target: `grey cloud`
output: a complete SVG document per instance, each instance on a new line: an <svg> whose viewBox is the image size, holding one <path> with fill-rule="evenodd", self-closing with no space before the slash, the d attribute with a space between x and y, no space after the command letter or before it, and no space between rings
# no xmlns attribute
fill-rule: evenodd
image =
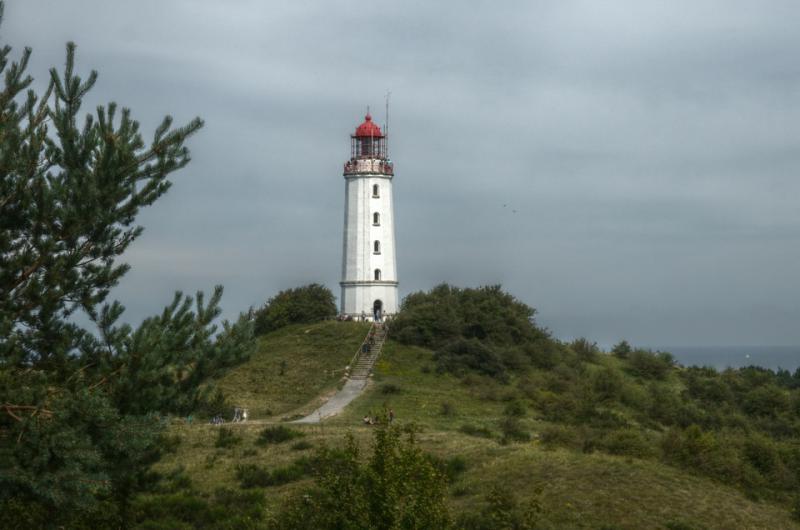
<svg viewBox="0 0 800 530"><path fill-rule="evenodd" d="M188 291L225 284L227 316L261 302L279 289L319 280L337 290L340 262L343 195L341 165L349 153L349 135L369 104L380 121L385 90L392 90L391 152L396 165L396 204L399 274L404 294L443 281L466 285L502 282L521 299L539 308L539 320L561 337L588 335L605 344L626 336L640 344L798 344L800 246L800 144L800 66L798 62L800 4L794 1L713 0L691 3L649 1L487 2L267 2L155 1L135 2L10 0L1 31L6 43L34 48L32 71L42 87L49 66L63 64L63 42L76 40L82 72L96 67L101 77L86 110L112 99L130 108L149 132L169 112L181 123L201 114L208 126L191 141L194 163L175 176L173 190L140 218L147 230L126 258L134 268L113 294L127 305L132 322L157 311L177 288Z"/></svg>

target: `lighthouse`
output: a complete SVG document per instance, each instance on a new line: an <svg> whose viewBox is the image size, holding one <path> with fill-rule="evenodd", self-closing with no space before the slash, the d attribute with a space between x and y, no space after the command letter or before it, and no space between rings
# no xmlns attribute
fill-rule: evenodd
<svg viewBox="0 0 800 530"><path fill-rule="evenodd" d="M358 318L362 316L372 319L395 314L398 309L398 285L396 263L392 184L393 180L393 163L388 159L386 135L373 121L369 113L351 136L351 148L350 159L344 164L345 194L343 251L341 290L341 314Z"/></svg>

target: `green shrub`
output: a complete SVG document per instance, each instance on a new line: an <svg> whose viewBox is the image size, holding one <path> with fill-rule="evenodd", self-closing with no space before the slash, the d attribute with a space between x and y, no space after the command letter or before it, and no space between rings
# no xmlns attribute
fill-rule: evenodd
<svg viewBox="0 0 800 530"><path fill-rule="evenodd" d="M567 422L574 421L578 414L581 405L578 398L572 392L566 391L562 393L558 393L547 390L543 390L537 396L535 402L536 407L541 413L545 420L557 422Z"/></svg>
<svg viewBox="0 0 800 530"><path fill-rule="evenodd" d="M554 366L559 357L559 348L546 331L536 327L532 318L536 311L496 286L462 289L443 284L426 293L422 292L413 293L404 299L401 311L393 321L393 335L399 342L427 347L436 350L437 370L459 374L474 370L506 381L508 370L521 372L533 365L547 367Z"/></svg>
<svg viewBox="0 0 800 530"><path fill-rule="evenodd" d="M542 512L542 505L540 500L541 490L537 490L535 496L529 499L527 503L521 503L510 489L495 485L486 496L487 507L483 510L478 512L470 512L462 513L455 524L457 528L465 530L493 530L497 529L524 530L538 528Z"/></svg>
<svg viewBox="0 0 800 530"><path fill-rule="evenodd" d="M527 442L531 440L531 434L525 430L518 417L506 416L500 422L500 429L502 434L501 443L506 444L514 442Z"/></svg>
<svg viewBox="0 0 800 530"><path fill-rule="evenodd" d="M581 337L569 344L570 347L577 355L579 359L588 362L592 362L596 361L600 350L595 342L591 342L585 338Z"/></svg>
<svg viewBox="0 0 800 530"><path fill-rule="evenodd" d="M746 393L743 400L743 409L749 414L759 416L766 416L773 417L789 410L790 404L789 393L774 384L768 384L756 388Z"/></svg>
<svg viewBox="0 0 800 530"><path fill-rule="evenodd" d="M373 429L374 441L371 454L364 459L353 437L349 436L344 448L334 450L326 449L320 452L314 486L301 490L282 504L280 511L276 513L273 528L284 530L305 530L312 528L388 529L401 528L451 528L447 501L447 479L436 468L429 457L418 448L413 433L393 427Z"/></svg>
<svg viewBox="0 0 800 530"><path fill-rule="evenodd" d="M703 431L698 425L693 425L685 429L672 429L663 436L661 445L664 456L667 461L694 472L699 473L729 484L742 485L747 485L751 491L756 487L760 488L763 483L762 478L754 468L750 468L752 472L748 471L748 466L744 466L736 447L719 434L709 431Z"/></svg>
<svg viewBox="0 0 800 530"><path fill-rule="evenodd" d="M532 364L536 367L544 369L552 369L563 359L564 353L561 347L555 342L548 337L541 337L527 343L523 346L523 350L530 360Z"/></svg>
<svg viewBox="0 0 800 530"><path fill-rule="evenodd" d="M513 399L507 403L505 407L503 412L506 416L519 418L524 417L526 413L526 409L525 405L523 401L518 399Z"/></svg>
<svg viewBox="0 0 800 530"><path fill-rule="evenodd" d="M652 408L651 397L647 388L633 381L624 380L619 392L619 398L620 402L627 406L642 412L648 411Z"/></svg>
<svg viewBox="0 0 800 530"><path fill-rule="evenodd" d="M264 306L255 312L254 319L254 331L256 335L264 334L294 323L310 323L336 316L337 310L333 293L325 286L315 283L301 287L282 291L267 301Z"/></svg>
<svg viewBox="0 0 800 530"><path fill-rule="evenodd" d="M257 444L261 445L282 443L294 439L299 438L304 436L304 433L287 427L283 425L273 426L267 427L261 431L256 441Z"/></svg>
<svg viewBox="0 0 800 530"><path fill-rule="evenodd" d="M474 338L467 339L459 338L444 346L435 353L434 358L439 372L449 372L458 375L463 374L470 370L502 380L507 379L506 371L499 354L490 346Z"/></svg>
<svg viewBox="0 0 800 530"><path fill-rule="evenodd" d="M624 359L628 357L632 350L631 345L625 340L623 340L617 344L612 348L612 352L616 357Z"/></svg>
<svg viewBox="0 0 800 530"><path fill-rule="evenodd" d="M379 387L382 394L387 395L399 394L401 392L401 388L397 385L392 383L384 383Z"/></svg>
<svg viewBox="0 0 800 530"><path fill-rule="evenodd" d="M236 478L240 483L241 487L245 488L262 487L269 485L270 481L270 471L262 467L255 464L238 464L235 469L235 474Z"/></svg>
<svg viewBox="0 0 800 530"><path fill-rule="evenodd" d="M575 427L564 425L552 424L544 427L539 433L539 438L542 444L548 447L553 447L557 446L571 448L579 448L582 444L582 437Z"/></svg>
<svg viewBox="0 0 800 530"><path fill-rule="evenodd" d="M427 292L416 292L409 295L403 300L401 311L393 322L393 332L398 339L406 343L429 347L438 347L458 338L473 339L498 344L518 344L547 335L533 325L532 320L535 310L517 300L498 285L463 289L442 284Z"/></svg>
<svg viewBox="0 0 800 530"><path fill-rule="evenodd" d="M687 369L683 378L687 388L687 393L691 398L703 401L705 406L711 406L716 407L724 403L729 403L733 402L733 393L731 389L721 377L715 372L708 373L708 369L692 367Z"/></svg>
<svg viewBox="0 0 800 530"><path fill-rule="evenodd" d="M663 352L655 353L645 350L637 349L630 353L628 361L629 368L632 373L643 378L661 380L665 379L675 363L674 359L671 354Z"/></svg>
<svg viewBox="0 0 800 530"><path fill-rule="evenodd" d="M611 401L619 399L624 383L623 375L618 371L612 368L606 367L596 371L591 374L591 386L594 394L599 401Z"/></svg>
<svg viewBox="0 0 800 530"><path fill-rule="evenodd" d="M784 467L777 443L765 436L755 433L751 433L746 437L742 446L742 454L745 460L757 470L761 474L765 476L775 476Z"/></svg>
<svg viewBox="0 0 800 530"><path fill-rule="evenodd" d="M438 471L448 479L449 482L454 482L458 476L466 471L467 467L467 460L462 456L458 455L447 458L443 458L433 455L428 455L431 462Z"/></svg>
<svg viewBox="0 0 800 530"><path fill-rule="evenodd" d="M655 446L638 430L628 428L612 431L604 435L600 442L600 448L606 452L616 455L630 456L640 458L647 458L655 455Z"/></svg>

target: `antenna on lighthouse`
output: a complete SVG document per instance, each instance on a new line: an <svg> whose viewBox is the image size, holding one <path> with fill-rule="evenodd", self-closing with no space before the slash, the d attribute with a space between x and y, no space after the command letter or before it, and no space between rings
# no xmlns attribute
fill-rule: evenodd
<svg viewBox="0 0 800 530"><path fill-rule="evenodd" d="M391 93L388 89L385 96L385 126L384 130L385 142L385 148L386 152L385 155L388 160L388 143L389 133L388 135L389 127L389 101Z"/></svg>

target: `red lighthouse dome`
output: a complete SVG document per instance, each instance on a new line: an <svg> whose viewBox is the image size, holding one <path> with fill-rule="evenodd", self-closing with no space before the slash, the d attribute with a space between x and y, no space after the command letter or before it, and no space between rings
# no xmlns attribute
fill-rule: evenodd
<svg viewBox="0 0 800 530"><path fill-rule="evenodd" d="M370 114L368 112L365 117L365 121L357 127L353 137L358 138L381 138L384 136L379 126L374 123Z"/></svg>

